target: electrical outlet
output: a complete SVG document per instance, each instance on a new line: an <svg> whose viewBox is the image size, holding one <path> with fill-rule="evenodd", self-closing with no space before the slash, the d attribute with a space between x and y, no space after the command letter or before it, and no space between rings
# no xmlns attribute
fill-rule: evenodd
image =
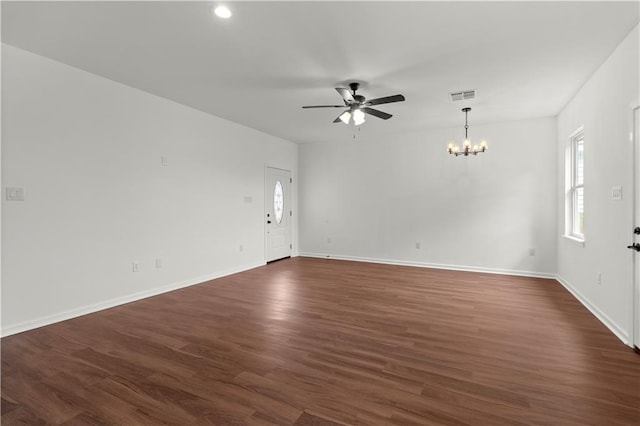
<svg viewBox="0 0 640 426"><path fill-rule="evenodd" d="M161 258L156 258L155 263L156 268L159 269L163 267L163 262Z"/></svg>
<svg viewBox="0 0 640 426"><path fill-rule="evenodd" d="M332 241L331 237L327 237L327 243L330 243L328 244L332 243Z"/></svg>
<svg viewBox="0 0 640 426"><path fill-rule="evenodd" d="M528 254L530 255L528 256L535 256L535 248L529 248Z"/></svg>
<svg viewBox="0 0 640 426"><path fill-rule="evenodd" d="M164 156L161 156L161 166L165 166L164 167L168 166L168 158Z"/></svg>
<svg viewBox="0 0 640 426"><path fill-rule="evenodd" d="M133 262L132 263L132 271L134 272L138 272L140 270L140 266L139 262L135 261Z"/></svg>
<svg viewBox="0 0 640 426"><path fill-rule="evenodd" d="M416 242L415 244L415 248L417 249L421 249L421 244L420 242Z"/></svg>
<svg viewBox="0 0 640 426"><path fill-rule="evenodd" d="M600 272L598 272L597 277L597 283L598 285L602 285L602 273Z"/></svg>
<svg viewBox="0 0 640 426"><path fill-rule="evenodd" d="M240 245L239 247L239 251L242 252L243 252L243 245Z"/></svg>

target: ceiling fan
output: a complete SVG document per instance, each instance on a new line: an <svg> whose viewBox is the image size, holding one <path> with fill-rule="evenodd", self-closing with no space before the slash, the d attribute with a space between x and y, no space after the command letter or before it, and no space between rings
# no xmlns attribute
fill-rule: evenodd
<svg viewBox="0 0 640 426"><path fill-rule="evenodd" d="M370 106L398 102L405 101L405 97L401 94L379 98L368 100L363 96L355 93L359 87L359 83L353 82L348 85L352 92L351 94L348 89L340 87L334 89L343 97L344 105L325 105L303 106L302 109L313 108L348 108L332 122L336 123L341 122L345 124L352 122L357 126L365 122L365 114L369 114L385 120L390 119L392 115L376 109L370 108Z"/></svg>

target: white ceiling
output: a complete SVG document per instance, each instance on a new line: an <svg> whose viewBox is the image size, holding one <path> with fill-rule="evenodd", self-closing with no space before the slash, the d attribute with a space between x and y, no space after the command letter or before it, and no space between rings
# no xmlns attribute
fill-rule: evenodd
<svg viewBox="0 0 640 426"><path fill-rule="evenodd" d="M639 21L640 2L331 2L228 2L234 15L228 21L213 17L209 10L215 2L2 2L2 42L12 45L297 143L343 140L352 136L353 128L331 122L342 110L334 109L301 110L301 105L340 104L340 98L334 88L356 80L362 83L361 94L373 98L403 93L407 102L376 107L395 116L387 121L369 116L361 131L386 137L405 132L419 132L431 127L464 125L463 106L471 106L470 125L555 115ZM477 100L453 104L447 96L450 91L477 89Z"/></svg>

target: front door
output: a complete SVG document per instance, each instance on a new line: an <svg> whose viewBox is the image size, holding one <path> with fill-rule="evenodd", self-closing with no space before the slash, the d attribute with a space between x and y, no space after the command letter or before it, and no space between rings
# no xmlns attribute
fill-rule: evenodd
<svg viewBox="0 0 640 426"><path fill-rule="evenodd" d="M269 262L291 256L291 194L290 190L291 186L291 171L268 167L266 170L265 187L265 231L266 261Z"/></svg>

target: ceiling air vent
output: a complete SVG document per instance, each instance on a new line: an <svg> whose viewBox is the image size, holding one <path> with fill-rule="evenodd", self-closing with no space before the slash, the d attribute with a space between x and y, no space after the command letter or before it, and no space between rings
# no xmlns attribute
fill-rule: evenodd
<svg viewBox="0 0 640 426"><path fill-rule="evenodd" d="M453 92L449 93L450 97L452 101L458 101L474 99L476 96L476 91L474 90L465 90L467 91L463 91Z"/></svg>

